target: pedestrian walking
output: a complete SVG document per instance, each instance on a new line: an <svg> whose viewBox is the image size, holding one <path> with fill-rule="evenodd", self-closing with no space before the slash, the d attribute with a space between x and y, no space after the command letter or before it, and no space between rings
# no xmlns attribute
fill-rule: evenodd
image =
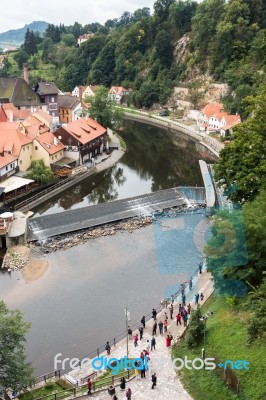
<svg viewBox="0 0 266 400"><path fill-rule="evenodd" d="M154 350L155 350L156 341L154 337L152 337L151 342L151 351Z"/></svg>
<svg viewBox="0 0 266 400"><path fill-rule="evenodd" d="M152 335L156 335L157 329L157 322L155 321L154 325L153 323Z"/></svg>
<svg viewBox="0 0 266 400"><path fill-rule="evenodd" d="M192 290L192 278L190 278L189 283L189 290Z"/></svg>
<svg viewBox="0 0 266 400"><path fill-rule="evenodd" d="M158 324L159 330L160 335L163 335L163 322L160 320Z"/></svg>
<svg viewBox="0 0 266 400"><path fill-rule="evenodd" d="M140 322L142 323L144 329L145 329L146 321L145 320L145 316L143 316Z"/></svg>
<svg viewBox="0 0 266 400"><path fill-rule="evenodd" d="M152 385L151 389L155 389L154 388L157 384L157 377L155 372L152 376L151 381L152 379Z"/></svg>
<svg viewBox="0 0 266 400"><path fill-rule="evenodd" d="M190 302L187 307L188 316L189 315L191 314L191 307Z"/></svg>
<svg viewBox="0 0 266 400"><path fill-rule="evenodd" d="M181 303L180 305L179 303L179 312L181 315L182 308L183 308Z"/></svg>
<svg viewBox="0 0 266 400"><path fill-rule="evenodd" d="M186 304L186 297L184 293L182 296L182 305L185 306Z"/></svg>
<svg viewBox="0 0 266 400"><path fill-rule="evenodd" d="M140 371L141 375L141 378L145 378L146 376L146 372L145 365L143 362L143 364Z"/></svg>
<svg viewBox="0 0 266 400"><path fill-rule="evenodd" d="M167 319L165 319L163 324L164 326L164 332L167 332L167 326L168 324Z"/></svg>
<svg viewBox="0 0 266 400"><path fill-rule="evenodd" d="M134 346L137 347L138 346L138 342L139 338L138 339L138 334L137 334L133 336Z"/></svg>
<svg viewBox="0 0 266 400"><path fill-rule="evenodd" d="M131 330L130 326L128 326L128 335L129 339L132 339L132 328Z"/></svg>
<svg viewBox="0 0 266 400"><path fill-rule="evenodd" d="M149 354L151 348L150 345L150 340L147 340L147 345L146 350Z"/></svg>
<svg viewBox="0 0 266 400"><path fill-rule="evenodd" d="M181 326L181 315L179 312L176 316L176 324L178 327L179 323Z"/></svg>
<svg viewBox="0 0 266 400"><path fill-rule="evenodd" d="M171 340L168 334L166 337L166 347L170 347L171 345Z"/></svg>
<svg viewBox="0 0 266 400"><path fill-rule="evenodd" d="M143 327L141 324L138 329L140 334L139 340L141 340L143 336Z"/></svg>
<svg viewBox="0 0 266 400"><path fill-rule="evenodd" d="M172 302L170 306L169 305L170 319L173 319L173 313L174 309L173 304Z"/></svg>
<svg viewBox="0 0 266 400"><path fill-rule="evenodd" d="M106 352L107 350L107 355L111 355L110 354L111 347L108 341L107 342L105 348Z"/></svg>
<svg viewBox="0 0 266 400"><path fill-rule="evenodd" d="M120 386L121 390L125 390L126 384L125 378L123 377L122 376Z"/></svg>
<svg viewBox="0 0 266 400"><path fill-rule="evenodd" d="M157 313L157 312L153 307L152 314L154 321L156 321Z"/></svg>
<svg viewBox="0 0 266 400"><path fill-rule="evenodd" d="M89 377L87 381L88 393L87 391L88 395L91 394L92 385L93 385L91 380Z"/></svg>
<svg viewBox="0 0 266 400"><path fill-rule="evenodd" d="M204 296L202 292L200 294L200 300L203 301L204 300Z"/></svg>
<svg viewBox="0 0 266 400"><path fill-rule="evenodd" d="M202 265L203 267L202 260L199 265L199 274L203 273L202 272Z"/></svg>
<svg viewBox="0 0 266 400"><path fill-rule="evenodd" d="M127 400L131 400L132 392L130 388L129 387L126 393L126 396Z"/></svg>
<svg viewBox="0 0 266 400"><path fill-rule="evenodd" d="M168 320L168 316L166 312L163 314L163 318L167 320Z"/></svg>
<svg viewBox="0 0 266 400"><path fill-rule="evenodd" d="M188 316L187 313L183 315L184 328L185 327L187 327Z"/></svg>
<svg viewBox="0 0 266 400"><path fill-rule="evenodd" d="M198 304L199 300L199 293L196 293L195 296L195 304Z"/></svg>

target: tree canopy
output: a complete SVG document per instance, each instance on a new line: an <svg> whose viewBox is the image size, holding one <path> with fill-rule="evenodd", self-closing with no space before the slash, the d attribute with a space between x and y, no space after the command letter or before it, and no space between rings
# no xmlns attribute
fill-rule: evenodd
<svg viewBox="0 0 266 400"><path fill-rule="evenodd" d="M117 128L121 127L123 119L123 113L120 108L116 107L114 103L109 95L109 90L102 86L101 86L96 89L96 92L94 96L89 96L86 100L89 104L89 115L105 128L117 129Z"/></svg>
<svg viewBox="0 0 266 400"><path fill-rule="evenodd" d="M22 313L18 310L9 310L3 301L0 301L0 384L5 388L10 388L13 390L19 390L25 388L34 382L32 375L34 371L29 362L27 362L24 345L25 341L25 337L30 327L29 323L24 322Z"/></svg>
<svg viewBox="0 0 266 400"><path fill-rule="evenodd" d="M234 140L221 151L219 160L215 166L215 177L217 182L221 185L223 185L228 196L232 201L242 203L249 199L254 199L260 189L266 187L266 128L265 124L266 112L265 104L266 100L266 92L264 90L257 97L248 97L247 102L251 117L245 122L234 128Z"/></svg>

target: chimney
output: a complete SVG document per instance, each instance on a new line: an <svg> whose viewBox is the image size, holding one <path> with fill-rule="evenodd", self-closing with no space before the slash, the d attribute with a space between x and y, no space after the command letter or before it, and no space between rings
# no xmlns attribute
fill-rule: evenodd
<svg viewBox="0 0 266 400"><path fill-rule="evenodd" d="M23 66L23 77L25 81L29 84L28 68L28 63L24 63Z"/></svg>

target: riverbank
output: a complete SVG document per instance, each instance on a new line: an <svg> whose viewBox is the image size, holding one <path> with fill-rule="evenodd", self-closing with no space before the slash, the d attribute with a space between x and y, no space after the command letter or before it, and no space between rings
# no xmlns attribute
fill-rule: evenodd
<svg viewBox="0 0 266 400"><path fill-rule="evenodd" d="M171 120L168 118L162 117L141 111L142 112L128 109L124 109L126 118L130 120L136 121L163 128L169 131L176 131L181 132L186 135L194 139L199 142L205 147L209 150L217 157L219 157L219 152L224 148L224 144L206 134L205 132L197 130L191 127L181 123L177 121Z"/></svg>
<svg viewBox="0 0 266 400"><path fill-rule="evenodd" d="M138 376L127 384L126 388L130 387L132 391L132 398L140 400L148 400L152 399L157 400L165 399L170 400L192 400L192 398L185 389L171 361L172 357L172 347L166 347L166 334L160 335L157 327L157 334L152 336L154 320L150 319L146 324L142 340L139 342L137 347L135 347L132 340L129 340L128 347L128 358L139 358L142 350L145 349L153 336L155 337L156 343L155 350L150 352L149 370L146 373L146 377L142 379ZM201 274L196 276L193 280L192 290L186 289L187 300L195 309L194 299L195 293L200 292L204 293L204 299L201 303L202 306L208 299L213 291L213 286L210 273L205 271ZM174 338L174 343L178 343L186 328L182 325L176 325L175 316L178 312L178 307L181 299L177 298L174 305L173 319L170 319L169 310L164 308L161 312L157 314L157 322L164 319L165 311L168 315L168 334L170 331ZM124 358L127 352L127 341L123 338L116 346L111 348L111 353L109 357L105 351L101 354L108 359L113 358L119 359ZM71 376L72 379L80 384L84 378L94 371L93 368L86 365L86 367L77 368L68 373L66 377ZM91 395L91 397L100 400L111 399L106 389ZM154 372L157 376L157 385L154 391L151 391L151 376ZM117 385L116 392L119 400L121 397L119 393L124 394ZM134 330L133 335L139 332Z"/></svg>

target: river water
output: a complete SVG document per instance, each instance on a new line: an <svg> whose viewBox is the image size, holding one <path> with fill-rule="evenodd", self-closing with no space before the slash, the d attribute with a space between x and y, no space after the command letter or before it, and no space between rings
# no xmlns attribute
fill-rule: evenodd
<svg viewBox="0 0 266 400"><path fill-rule="evenodd" d="M34 366L37 375L54 370L53 358L58 353L62 353L64 357L82 357L124 331L125 327L124 309L126 305L131 313L132 324L140 320L141 316L149 313L154 306L158 306L160 299L176 291L180 285L197 268L206 234L204 213L187 214L177 216L165 217L151 225L133 232L120 232L113 236L97 238L82 245L43 256L49 265L36 280L26 281L20 272L0 273L0 289L1 297L10 308L20 308L25 314L25 319L33 324L27 338L27 353ZM37 216L137 195L175 186L202 186L202 181L197 161L207 155L199 144L180 135L171 136L166 130L132 122L127 124L123 136L128 148L127 152L117 165L102 173L85 181L35 210Z"/></svg>

